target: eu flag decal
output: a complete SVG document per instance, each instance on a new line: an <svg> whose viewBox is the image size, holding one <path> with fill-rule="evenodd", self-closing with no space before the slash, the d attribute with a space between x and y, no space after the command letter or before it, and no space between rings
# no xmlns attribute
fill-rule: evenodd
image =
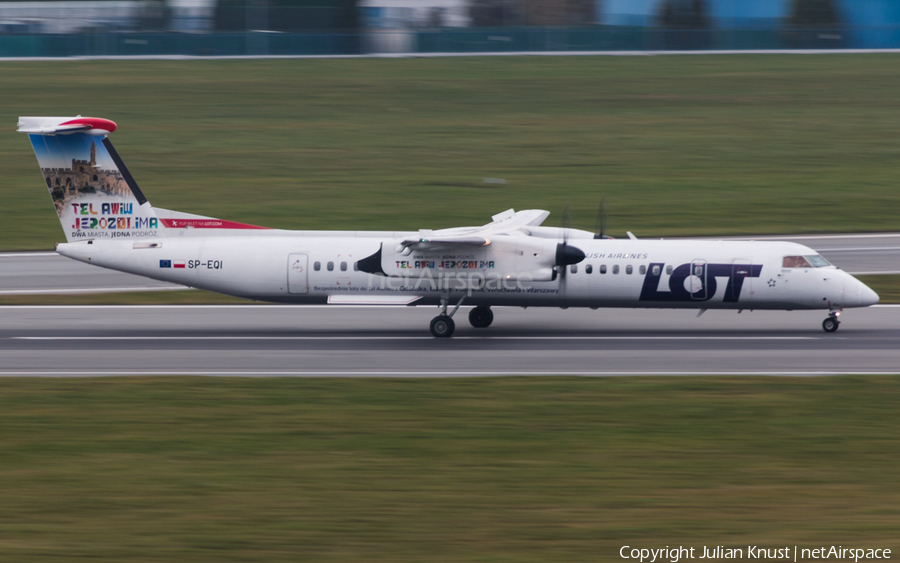
<svg viewBox="0 0 900 563"><path fill-rule="evenodd" d="M171 268L172 264L171 260L160 260L160 268Z"/></svg>

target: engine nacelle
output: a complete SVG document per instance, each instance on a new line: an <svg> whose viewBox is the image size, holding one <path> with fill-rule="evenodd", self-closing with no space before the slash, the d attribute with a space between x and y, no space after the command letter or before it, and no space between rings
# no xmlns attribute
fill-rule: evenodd
<svg viewBox="0 0 900 563"><path fill-rule="evenodd" d="M442 246L430 243L423 248L404 246L403 241L386 241L378 252L358 262L360 271L391 277L414 278L483 280L502 279L512 281L553 281L556 277L555 268L579 262L584 259L584 253L570 244L561 251L558 241L522 236L497 236L488 245L478 246L450 245Z"/></svg>

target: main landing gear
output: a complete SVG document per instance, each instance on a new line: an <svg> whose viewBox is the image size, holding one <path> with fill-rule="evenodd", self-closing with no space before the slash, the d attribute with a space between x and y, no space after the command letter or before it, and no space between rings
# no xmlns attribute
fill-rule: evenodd
<svg viewBox="0 0 900 563"><path fill-rule="evenodd" d="M829 315L823 322L822 325L824 331L829 333L837 331L841 321L838 320L840 313L836 311L832 311Z"/></svg>
<svg viewBox="0 0 900 563"><path fill-rule="evenodd" d="M453 309L448 315L449 293L447 289L441 297L441 306L442 312L431 321L430 328L432 335L438 338L446 337L450 337L453 333L455 329L455 322L451 319L466 298L465 294L461 297Z"/></svg>
<svg viewBox="0 0 900 563"><path fill-rule="evenodd" d="M472 326L476 328L486 328L490 326L493 320L493 314L490 308L486 306L477 306L470 311L469 316L469 321Z"/></svg>
<svg viewBox="0 0 900 563"><path fill-rule="evenodd" d="M433 336L438 338L449 337L452 335L455 329L455 324L452 318L465 299L465 294L461 297L453 309L448 314L449 294L445 294L441 299L441 314L434 318L430 324L430 330ZM471 310L469 314L469 320L473 327L480 328L486 328L493 322L493 314L489 307L485 306L478 306Z"/></svg>

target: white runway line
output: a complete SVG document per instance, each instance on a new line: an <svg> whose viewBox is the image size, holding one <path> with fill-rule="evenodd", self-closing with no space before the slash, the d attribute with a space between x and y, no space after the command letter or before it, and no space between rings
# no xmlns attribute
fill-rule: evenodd
<svg viewBox="0 0 900 563"><path fill-rule="evenodd" d="M714 377L718 376L763 377L818 377L849 376L893 376L900 375L900 371L875 371L867 372L845 371L765 371L761 372L741 371L718 371L714 372L696 371L633 371L573 371L434 371L430 372L414 371L238 371L194 371L190 370L140 371L12 371L0 370L0 377L129 377L152 376L196 376L219 377L317 377L325 378L342 377L417 378L487 377L626 377L649 376Z"/></svg>
<svg viewBox="0 0 900 563"><path fill-rule="evenodd" d="M900 274L900 271L868 271L864 272L847 272L850 274L855 276L858 275L895 275ZM884 306L886 305L881 305Z"/></svg>
<svg viewBox="0 0 900 563"><path fill-rule="evenodd" d="M67 294L91 294L114 293L141 292L154 291L192 290L194 289L186 286L170 286L149 286L129 287L107 288L66 288L39 290L4 290L0 291L0 296L7 295L44 295Z"/></svg>
<svg viewBox="0 0 900 563"><path fill-rule="evenodd" d="M822 252L829 252L852 251L863 251L868 252L875 251L900 250L900 247L848 247L846 248L820 248L815 250Z"/></svg>
<svg viewBox="0 0 900 563"><path fill-rule="evenodd" d="M10 258L33 257L61 257L63 256L55 252L24 252L20 253L0 253L0 258Z"/></svg>
<svg viewBox="0 0 900 563"><path fill-rule="evenodd" d="M368 341L373 340L398 340L398 336L198 336L182 335L180 336L15 336L7 338L14 340L56 341L181 341L200 340L204 341L229 340L308 340L312 341L331 340L341 341L346 340ZM456 336L449 340L617 340L726 340L804 340L833 339L842 337L821 336L819 337L803 336L660 336L506 336ZM439 340L432 336L403 336L402 340Z"/></svg>

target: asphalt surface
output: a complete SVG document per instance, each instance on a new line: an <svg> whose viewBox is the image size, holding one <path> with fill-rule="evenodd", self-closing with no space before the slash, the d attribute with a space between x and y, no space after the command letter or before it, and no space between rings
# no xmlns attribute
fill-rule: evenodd
<svg viewBox="0 0 900 563"><path fill-rule="evenodd" d="M188 289L183 286L153 280L139 276L105 269L75 261L53 252L32 252L30 253L0 253L0 295L18 295L119 292L179 289Z"/></svg>
<svg viewBox="0 0 900 563"><path fill-rule="evenodd" d="M182 286L156 281L141 277L100 268L74 261L51 252L30 253L0 253L0 295L35 294L83 293L187 289ZM757 240L786 240L799 242L815 249L834 264L851 273L900 273L900 233L820 236L757 237Z"/></svg>
<svg viewBox="0 0 900 563"><path fill-rule="evenodd" d="M513 375L755 374L778 375L824 375L850 373L900 374L900 306L884 306L844 311L840 331L827 335L820 328L825 312L758 312L710 311L697 319L695 311L624 309L545 309L495 308L495 324L486 330L469 327L464 308L456 315L457 333L450 339L432 339L427 326L437 308L236 305L232 306L114 306L54 307L16 306L0 307L0 375L63 376L178 374L254 376L390 376L435 377Z"/></svg>

